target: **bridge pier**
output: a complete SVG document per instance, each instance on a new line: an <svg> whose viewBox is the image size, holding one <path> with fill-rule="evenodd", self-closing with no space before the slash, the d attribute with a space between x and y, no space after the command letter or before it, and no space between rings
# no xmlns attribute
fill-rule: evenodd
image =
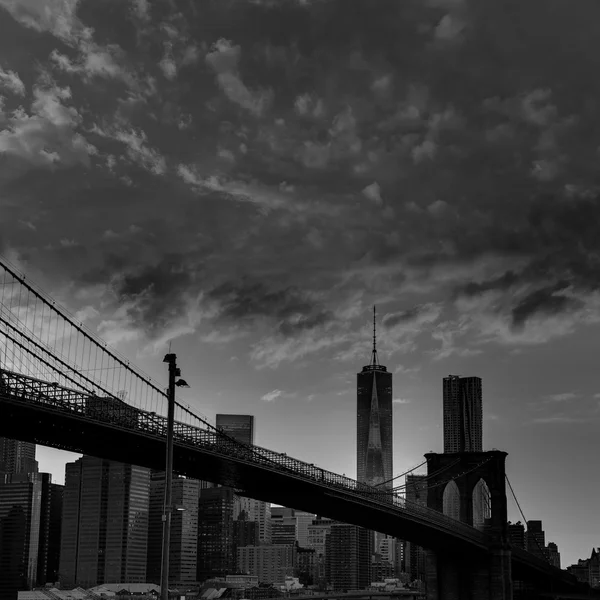
<svg viewBox="0 0 600 600"><path fill-rule="evenodd" d="M507 547L492 548L485 556L480 557L448 555L428 551L426 558L426 600L512 600L511 553Z"/></svg>

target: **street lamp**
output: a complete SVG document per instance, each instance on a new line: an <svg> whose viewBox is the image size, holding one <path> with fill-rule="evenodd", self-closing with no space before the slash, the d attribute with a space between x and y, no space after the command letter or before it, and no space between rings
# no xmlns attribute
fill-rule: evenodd
<svg viewBox="0 0 600 600"><path fill-rule="evenodd" d="M163 362L168 363L169 367L168 405L167 424L166 458L165 473L165 492L163 514L163 533L161 581L161 600L168 600L169 564L170 536L171 531L172 501L173 444L174 417L175 397L175 387L189 387L187 383L182 379L176 380L182 374L176 363L176 354L170 353L164 356Z"/></svg>

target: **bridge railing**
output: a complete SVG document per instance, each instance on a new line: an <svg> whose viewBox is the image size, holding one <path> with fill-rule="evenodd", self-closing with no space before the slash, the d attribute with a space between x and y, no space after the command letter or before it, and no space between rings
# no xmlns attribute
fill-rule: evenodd
<svg viewBox="0 0 600 600"><path fill-rule="evenodd" d="M241 443L224 434L176 421L174 425L174 438L176 442L253 464L259 464L266 468L323 485L331 491L350 493L360 498L362 502L367 502L388 508L394 508L421 519L425 519L441 528L478 543L485 543L488 539L485 533L441 513L420 504L410 502L389 490L373 487L339 474L327 471L317 466L265 448ZM68 412L126 429L164 438L167 432L167 420L164 416L133 407L123 400L115 397L100 397L5 370L0 370L0 393L29 403L33 401L50 409Z"/></svg>

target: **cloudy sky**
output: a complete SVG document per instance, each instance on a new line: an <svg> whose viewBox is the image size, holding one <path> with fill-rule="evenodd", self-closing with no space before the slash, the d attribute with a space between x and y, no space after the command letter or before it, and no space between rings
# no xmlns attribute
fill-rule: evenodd
<svg viewBox="0 0 600 600"><path fill-rule="evenodd" d="M355 373L369 360L371 309L378 304L380 358L394 374L394 471L398 473L420 462L425 451L441 451L441 379L450 373L484 378L484 445L509 451L508 472L527 519L543 519L548 539L557 542L567 565L600 544L597 514L600 384L596 379L600 313L599 249L600 43L597 33L600 5L595 1L533 0L0 0L0 250L101 336L159 379L166 378L162 358L170 340L190 387L183 396L203 413L242 412L257 416L257 443L349 475L355 475ZM40 449L41 466L62 480L66 454Z"/></svg>

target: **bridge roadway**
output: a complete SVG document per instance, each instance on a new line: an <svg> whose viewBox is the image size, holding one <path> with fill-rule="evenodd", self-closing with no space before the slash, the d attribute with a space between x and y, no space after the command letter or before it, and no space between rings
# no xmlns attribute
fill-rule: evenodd
<svg viewBox="0 0 600 600"><path fill-rule="evenodd" d="M233 487L243 495L314 513L404 539L433 550L467 557L488 551L490 540L486 534L429 508L408 501L315 466L263 448L238 443L219 433L177 422L174 437L174 471L183 475ZM0 435L70 451L163 470L167 423L165 417L133 407L121 400L96 396L16 373L0 369ZM514 578L532 579L549 578L570 586L575 578L525 552L515 552L512 557Z"/></svg>

